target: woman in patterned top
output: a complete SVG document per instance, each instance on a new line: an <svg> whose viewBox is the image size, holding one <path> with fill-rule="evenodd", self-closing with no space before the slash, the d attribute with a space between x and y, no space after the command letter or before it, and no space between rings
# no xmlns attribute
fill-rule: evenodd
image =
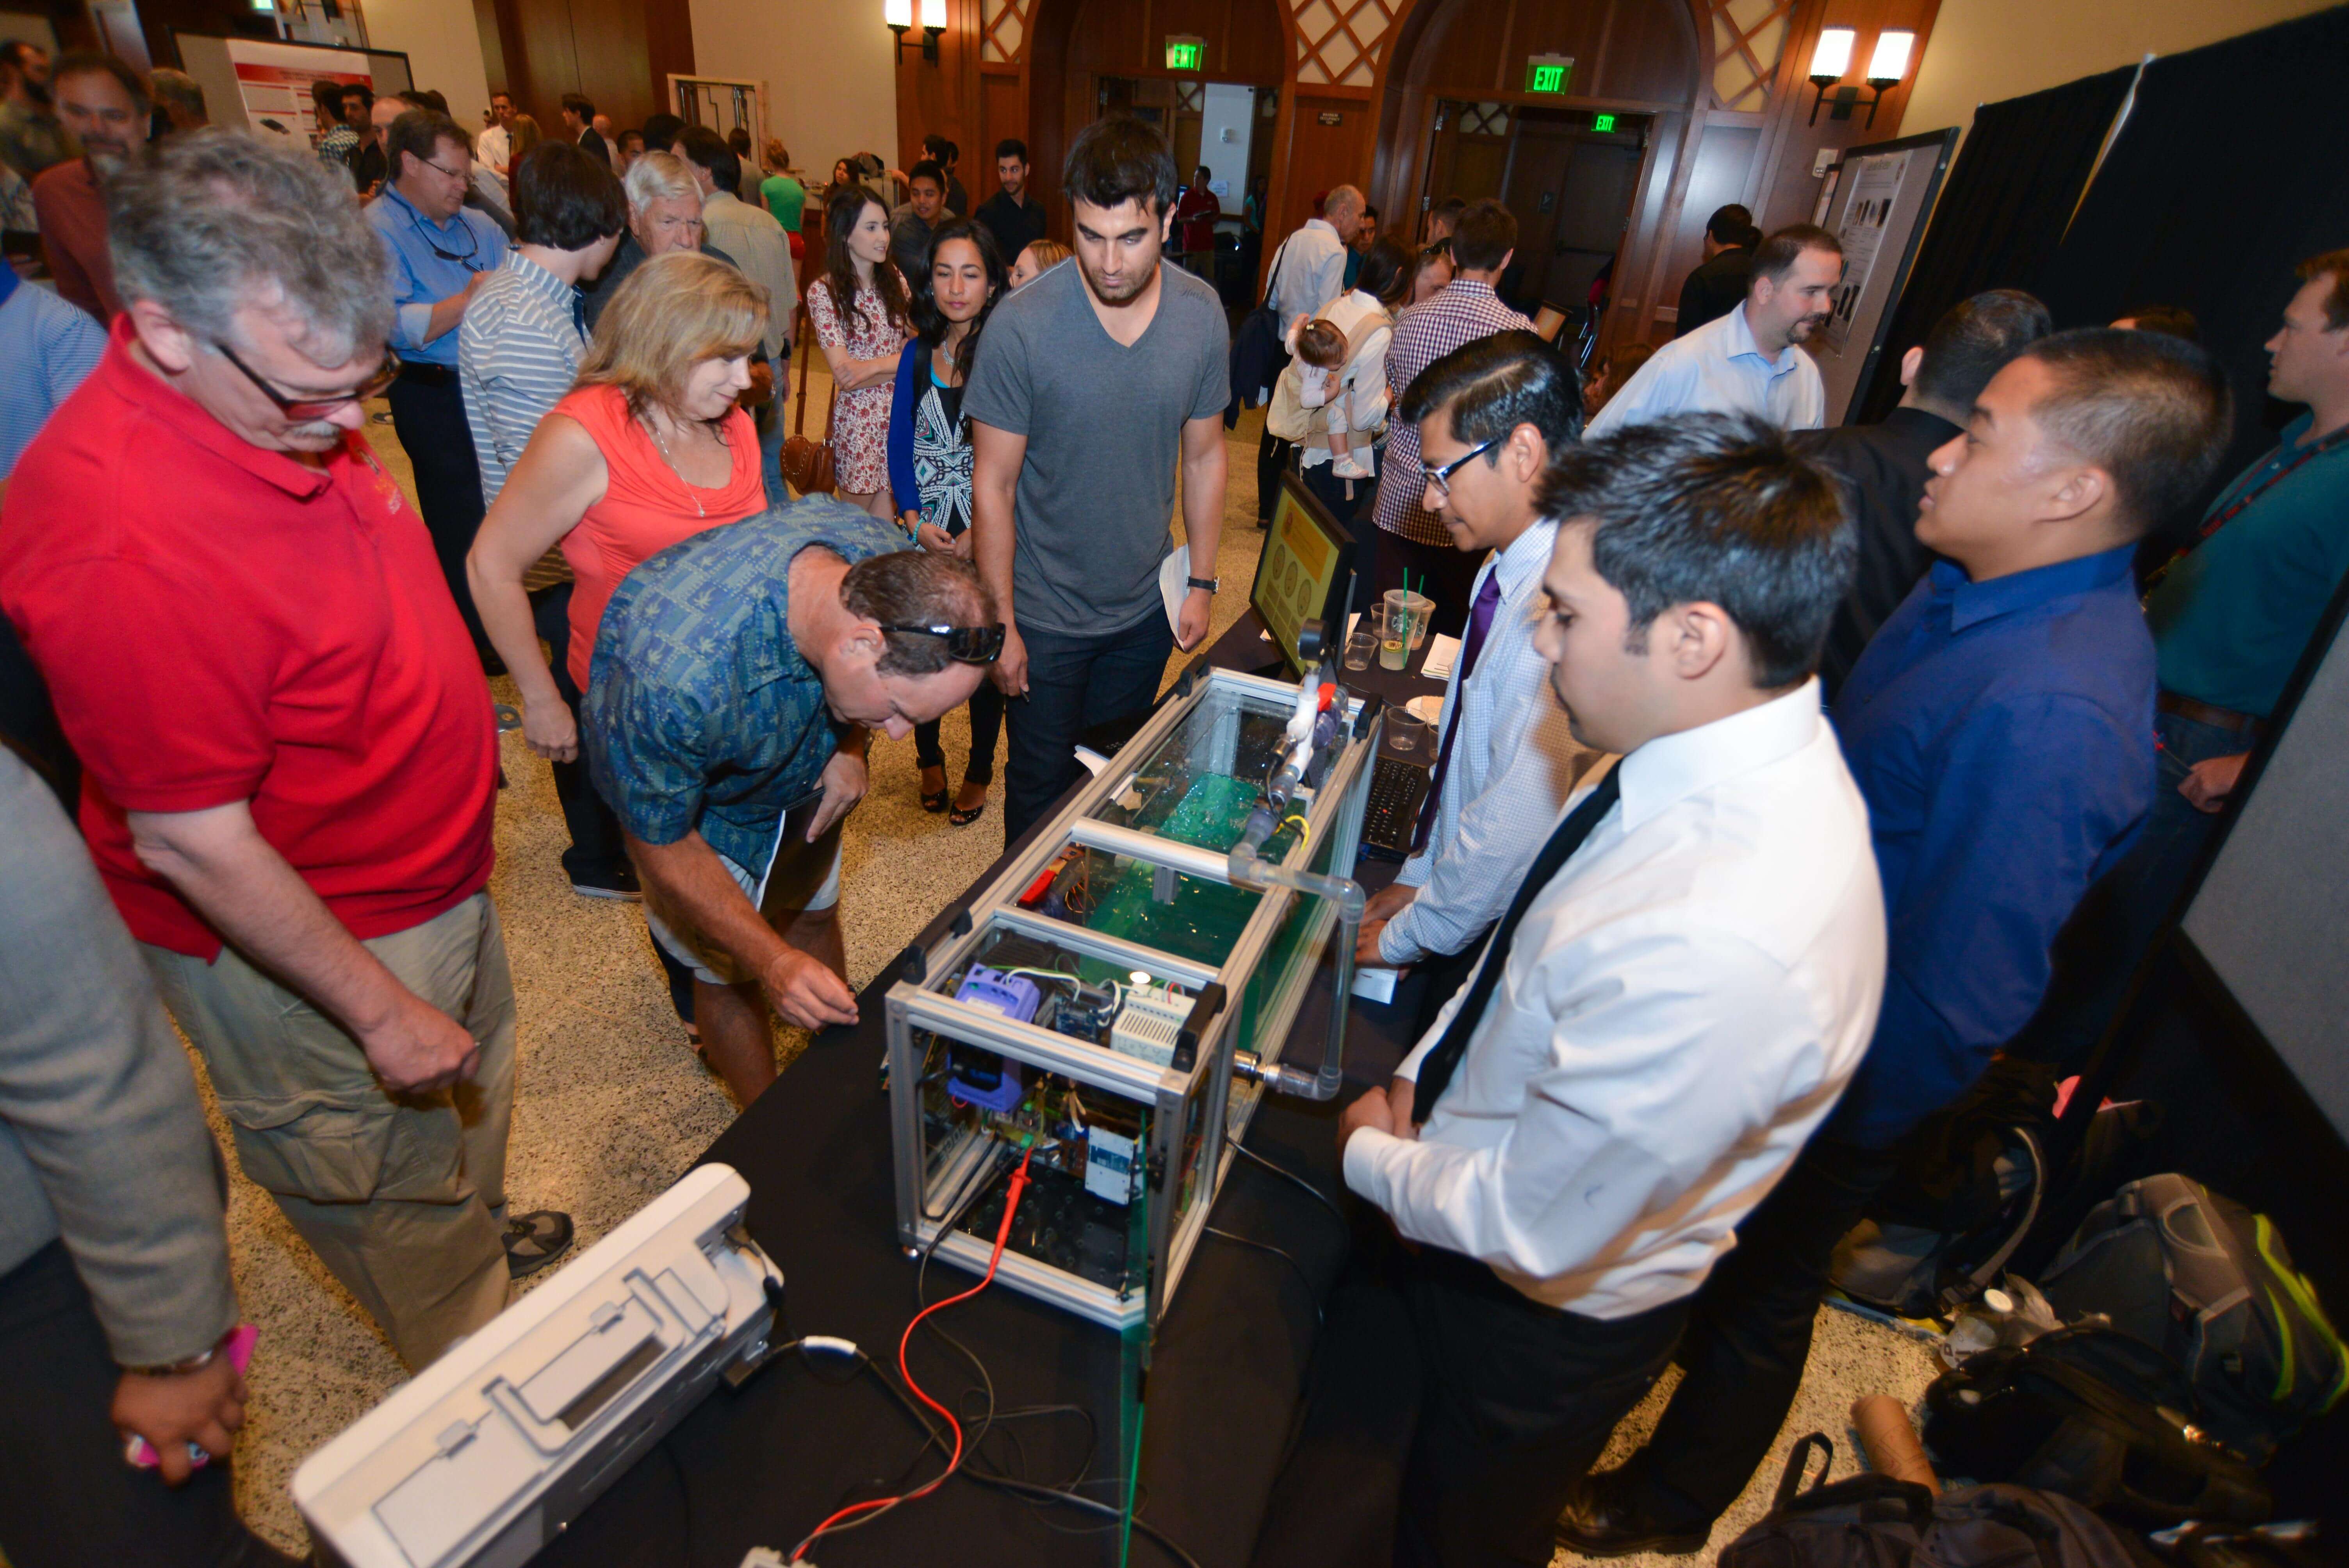
<svg viewBox="0 0 2349 1568"><path fill-rule="evenodd" d="M826 272L807 288L808 315L834 381L837 397L831 428L839 497L885 521L895 519L887 470L887 444L893 393L902 350L911 334L906 281L889 259L889 211L862 185L835 192L826 205Z"/></svg>
<svg viewBox="0 0 2349 1568"><path fill-rule="evenodd" d="M922 549L969 557L974 454L960 401L985 322L1007 287L1007 270L990 232L974 219L957 218L940 225L932 237L925 273L915 282L910 311L916 335L903 350L896 374L888 438L890 485L901 507L900 521ZM983 813L1003 711L1002 693L991 682L983 683L968 702L973 743L949 820L956 826L968 825ZM939 723L933 721L915 727L923 806L931 812L947 810L948 798Z"/></svg>

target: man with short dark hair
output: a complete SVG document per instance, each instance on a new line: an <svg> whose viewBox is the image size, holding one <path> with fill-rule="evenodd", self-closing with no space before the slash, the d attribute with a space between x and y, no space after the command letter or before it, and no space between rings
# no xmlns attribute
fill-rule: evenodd
<svg viewBox="0 0 2349 1568"><path fill-rule="evenodd" d="M1161 264L1177 183L1171 152L1152 128L1117 117L1084 128L1063 165L1063 193L1072 208L1075 267L1056 267L997 304L963 399L964 415L973 422L973 554L1008 630L995 676L1009 702L1005 832L1016 841L1075 778L1074 745L1083 730L1145 709L1155 696L1173 646L1196 647L1208 628L1226 491L1226 450L1220 417L1228 399L1228 327L1220 300L1197 278ZM1178 466L1190 574L1172 627L1160 589Z"/></svg>
<svg viewBox="0 0 2349 1568"><path fill-rule="evenodd" d="M923 142L925 159L937 163L941 171L941 187L946 211L949 215L962 215L969 213L967 191L957 175L956 167L958 161L958 146L949 139L936 133L925 135Z"/></svg>
<svg viewBox="0 0 2349 1568"><path fill-rule="evenodd" d="M926 268L929 243L936 228L956 214L946 201L946 176L941 166L931 160L917 161L907 175L908 200L891 212L891 258L910 284Z"/></svg>
<svg viewBox="0 0 2349 1568"><path fill-rule="evenodd" d="M1916 521L1932 454L1961 432L1979 392L2018 352L2053 330L2047 309L2038 299L2019 290L1992 290L1961 301L1937 320L1922 345L1908 349L1899 364L1903 394L1898 406L1879 423L1802 432L1795 438L1796 448L1842 480L1847 506L1858 530L1859 555L1853 584L1829 634L1819 671L1831 703L1874 633L1902 603L1930 563L1932 554L1916 539Z"/></svg>
<svg viewBox="0 0 2349 1568"><path fill-rule="evenodd" d="M433 539L446 581L486 669L503 672L473 607L463 563L484 511L481 477L459 378L459 327L480 287L501 266L509 246L497 224L464 205L471 184L470 140L450 118L430 109L407 108L391 120L385 136L388 182L365 210L388 256L395 320L390 344L400 355L399 377L388 391L396 433L412 464L419 506Z"/></svg>
<svg viewBox="0 0 2349 1568"><path fill-rule="evenodd" d="M642 130L632 128L620 132L618 142L618 170L622 177L647 150Z"/></svg>
<svg viewBox="0 0 2349 1568"><path fill-rule="evenodd" d="M1026 142L1008 137L997 144L995 151L999 191L973 214L994 234L999 253L1008 268L1029 244L1046 236L1047 214L1042 202L1028 193L1030 168Z"/></svg>
<svg viewBox="0 0 2349 1568"><path fill-rule="evenodd" d="M1414 965L1423 972L1422 1029L1457 988L1523 875L1529 851L1544 836L1591 757L1573 739L1564 710L1547 697L1547 666L1535 645L1542 573L1549 560L1558 524L1538 510L1535 496L1553 458L1578 440L1583 422L1578 374L1571 361L1531 333L1509 332L1478 339L1438 360L1413 380L1396 413L1417 428L1428 505L1463 552L1480 559L1463 647L1446 684L1430 787L1405 862L1392 883L1371 897L1359 933L1358 960L1366 965Z"/></svg>
<svg viewBox="0 0 2349 1568"><path fill-rule="evenodd" d="M1885 922L1865 807L1822 711L1811 669L1848 570L1852 544L1830 481L1752 418L1688 415L1554 453L1537 510L1559 521L1537 637L1576 740L1622 759L1581 788L1537 852L1469 979L1393 1076L1345 1108L1338 1130L1345 1181L1412 1246L1363 1243L1333 1301L1293 1459L1274 1496L1312 1500L1268 1522L1256 1560L1288 1563L1546 1563L1557 1510L1670 1357L1694 1295L1741 1222L1826 1115L1865 1053L1884 982ZM1332 1488L1377 1493L1392 1516L1331 1515Z"/></svg>
<svg viewBox="0 0 2349 1568"><path fill-rule="evenodd" d="M73 140L55 111L51 60L47 51L27 41L10 39L0 43L0 164L5 164L29 184L50 168L74 157Z"/></svg>
<svg viewBox="0 0 2349 1568"><path fill-rule="evenodd" d="M857 1021L837 917L840 823L866 789L865 752L873 729L900 739L968 700L1003 644L996 609L969 562L952 555L905 550L902 532L833 498L819 495L703 533L650 557L623 580L603 615L581 727L596 788L618 815L644 890L648 923L664 949L695 969L695 1011L708 1059L746 1106L775 1078L769 1006L792 1025L812 1029Z"/></svg>
<svg viewBox="0 0 2349 1568"><path fill-rule="evenodd" d="M1868 647L1837 702L1834 728L1868 809L1889 937L1889 976L1864 1067L1795 1167L1737 1228L1736 1243L1697 1297L1679 1355L1686 1374L1649 1444L1621 1469L1589 1480L1559 1525L1559 1540L1584 1554L1696 1552L1768 1451L1799 1385L1834 1247L1897 1167L1897 1143L1921 1121L1962 1096L2043 1000L2054 935L2143 818L2153 796L2154 647L2136 600L2132 556L2146 529L2204 484L2224 446L2230 404L2223 372L2199 348L2169 337L2097 328L2057 334L2025 347L1974 398L1966 430L1936 451L1917 527L1920 541L1942 558Z"/></svg>
<svg viewBox="0 0 2349 1568"><path fill-rule="evenodd" d="M43 242L58 294L106 323L120 311L109 255L105 187L148 141L152 100L146 81L115 56L73 51L57 59L51 82L61 123L81 143L81 158L51 167L33 181L32 193Z"/></svg>
<svg viewBox="0 0 2349 1568"><path fill-rule="evenodd" d="M678 115L663 112L647 117L641 130L646 151L673 151L676 139L685 129L685 122Z"/></svg>
<svg viewBox="0 0 2349 1568"><path fill-rule="evenodd" d="M413 512L361 437L365 403L388 383L393 310L382 242L313 152L212 127L170 139L116 176L111 242L125 301L106 358L25 454L0 511L0 607L23 635L85 769L80 820L91 854L181 1026L203 1055L243 1167L416 1370L503 1308L510 1278L554 1261L572 1233L559 1214L507 1218L505 1168L513 1074L514 993L491 897L497 744L481 674Z"/></svg>
<svg viewBox="0 0 2349 1568"><path fill-rule="evenodd" d="M354 83L345 88L345 116L361 139L351 160L353 182L362 200L370 200L379 191L387 171L382 140L391 120L407 107L396 98L388 98L379 104L369 87Z"/></svg>
<svg viewBox="0 0 2349 1568"><path fill-rule="evenodd" d="M1834 289L1842 277L1843 256L1838 240L1820 227L1797 223L1771 235L1754 253L1747 294L1739 307L1692 332L1684 332L1659 349L1604 406L1590 426L1594 434L1683 411L1750 412L1786 429L1817 428L1826 418L1824 381L1815 361L1800 347L1832 318Z"/></svg>
<svg viewBox="0 0 2349 1568"><path fill-rule="evenodd" d="M1417 377L1436 360L1478 339L1502 332L1532 330L1531 321L1501 303L1493 286L1515 253L1516 222L1502 203L1489 199L1460 208L1450 240L1457 270L1452 282L1426 301L1402 313L1385 359L1390 392L1399 402ZM1478 558L1457 549L1443 521L1423 503L1427 488L1415 424L1399 419L1392 423L1373 511L1378 547L1364 575L1371 591L1363 602L1373 603L1388 589L1415 586L1433 599L1433 629L1455 636L1467 621Z"/></svg>
<svg viewBox="0 0 2349 1568"><path fill-rule="evenodd" d="M1212 170L1202 164L1195 170L1191 181L1179 192L1174 211L1175 232L1179 242L1178 259L1186 269L1214 284L1215 220L1221 215L1220 199L1211 191Z"/></svg>
<svg viewBox="0 0 2349 1568"><path fill-rule="evenodd" d="M319 134L317 151L322 162L348 177L353 171L353 159L361 142L358 134L346 119L346 94L343 85L322 79L311 84L314 120Z"/></svg>
<svg viewBox="0 0 2349 1568"><path fill-rule="evenodd" d="M1366 203L1362 208L1353 236L1349 242L1343 276L1343 287L1350 291L1356 286L1364 256L1379 236L1381 214L1377 207Z"/></svg>
<svg viewBox="0 0 2349 1568"><path fill-rule="evenodd" d="M596 111L592 100L580 93L564 94L560 100L560 112L566 138L609 164L611 155L608 144L594 126Z"/></svg>
<svg viewBox="0 0 2349 1568"><path fill-rule="evenodd" d="M1701 240L1702 261L1684 280L1676 312L1675 335L1684 335L1734 310L1747 295L1758 232L1754 227L1751 211L1742 204L1730 203L1712 213Z"/></svg>
<svg viewBox="0 0 2349 1568"><path fill-rule="evenodd" d="M510 127L517 112L512 95L503 89L492 90L490 98L491 122L475 139L475 158L502 178L512 179L511 133Z"/></svg>
<svg viewBox="0 0 2349 1568"><path fill-rule="evenodd" d="M2143 601L2158 657L2158 778L2144 830L2121 865L2100 885L2067 942L2056 994L2020 1048L2071 1070L2081 1064L2122 1003L2129 980L2164 923L2349 567L2349 249L2311 256L2297 268L2298 284L2270 341L2269 397L2306 407L2283 427L2279 443L2242 471L2212 500L2191 541L2158 574Z"/></svg>

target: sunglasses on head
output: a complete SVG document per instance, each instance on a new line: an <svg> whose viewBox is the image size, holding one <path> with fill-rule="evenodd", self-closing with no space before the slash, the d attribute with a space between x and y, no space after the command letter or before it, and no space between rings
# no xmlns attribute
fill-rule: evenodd
<svg viewBox="0 0 2349 1568"><path fill-rule="evenodd" d="M1006 641L1006 628L1002 623L981 626L960 626L946 624L880 624L885 632L942 637L948 657L956 662L977 665L991 664L997 660Z"/></svg>

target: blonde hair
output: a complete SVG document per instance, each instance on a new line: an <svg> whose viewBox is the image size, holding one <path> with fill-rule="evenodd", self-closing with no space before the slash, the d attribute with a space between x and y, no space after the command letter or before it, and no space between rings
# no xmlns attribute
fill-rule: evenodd
<svg viewBox="0 0 2349 1568"><path fill-rule="evenodd" d="M641 418L653 404L675 408L693 366L707 360L740 357L756 351L764 340L770 319L769 290L722 261L690 251L668 253L644 262L619 285L599 318L578 377L577 386L614 385L626 394L631 412Z"/></svg>
<svg viewBox="0 0 2349 1568"><path fill-rule="evenodd" d="M1045 238L1031 242L1021 253L1034 253L1039 272L1048 270L1067 259L1071 253L1069 247L1054 240Z"/></svg>
<svg viewBox="0 0 2349 1568"><path fill-rule="evenodd" d="M542 140L543 134L536 121L527 114L518 114L508 124L510 168L515 164Z"/></svg>
<svg viewBox="0 0 2349 1568"><path fill-rule="evenodd" d="M762 149L762 161L767 168L779 174L788 173L789 153L780 139L769 139Z"/></svg>

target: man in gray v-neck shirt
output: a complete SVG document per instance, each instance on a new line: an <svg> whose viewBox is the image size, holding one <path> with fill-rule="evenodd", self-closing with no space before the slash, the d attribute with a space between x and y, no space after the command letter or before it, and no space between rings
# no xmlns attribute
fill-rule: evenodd
<svg viewBox="0 0 2349 1568"><path fill-rule="evenodd" d="M1073 747L1081 732L1149 706L1174 644L1193 648L1206 636L1224 503L1226 463L1221 416L1227 400L1228 327L1219 301L1206 283L1161 263L1175 186L1173 160L1155 132L1133 120L1103 120L1080 135L1063 178L1075 221L1075 255L1005 299L990 316L964 394L964 414L974 422L974 553L1010 628L996 679L1015 700L1009 705L1006 834L1016 839L1076 778ZM1157 573L1170 549L1177 462L1194 569L1177 637L1163 609Z"/></svg>

